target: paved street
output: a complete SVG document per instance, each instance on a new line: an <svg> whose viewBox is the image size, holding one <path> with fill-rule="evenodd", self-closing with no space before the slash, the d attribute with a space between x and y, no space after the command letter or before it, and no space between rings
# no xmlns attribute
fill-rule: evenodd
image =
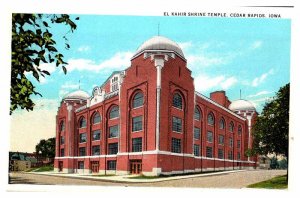
<svg viewBox="0 0 300 198"><path fill-rule="evenodd" d="M183 187L218 188L243 188L250 184L270 179L278 175L282 175L286 174L286 170L253 170L251 171L243 171L218 175L207 176L165 181L145 183L126 183L128 182L119 183L104 181L99 181L91 180L84 178L71 178L49 175L41 175L25 173L17 172L11 173L10 184L23 184L56 185L85 185L112 186L133 186L156 187ZM10 185L11 188L13 185Z"/></svg>

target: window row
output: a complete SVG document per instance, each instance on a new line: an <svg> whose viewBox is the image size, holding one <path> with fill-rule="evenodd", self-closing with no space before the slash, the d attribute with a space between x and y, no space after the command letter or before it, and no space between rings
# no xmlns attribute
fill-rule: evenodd
<svg viewBox="0 0 300 198"><path fill-rule="evenodd" d="M107 162L107 170L116 170L116 160L110 160L108 161ZM84 161L78 161L78 164L77 169L84 169Z"/></svg>

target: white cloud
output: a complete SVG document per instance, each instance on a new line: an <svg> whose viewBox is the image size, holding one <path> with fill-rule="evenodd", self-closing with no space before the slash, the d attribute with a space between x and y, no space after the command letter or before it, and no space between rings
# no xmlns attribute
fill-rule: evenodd
<svg viewBox="0 0 300 198"><path fill-rule="evenodd" d="M228 63L229 59L228 59L229 57L216 56L210 55L199 54L197 55L187 55L186 57L188 61L188 65L191 67L207 67L213 65L222 65Z"/></svg>
<svg viewBox="0 0 300 198"><path fill-rule="evenodd" d="M272 69L270 70L266 73L262 74L260 77L256 77L252 82L252 86L255 87L256 87L260 84L264 82L268 76L273 74L274 72L274 70Z"/></svg>
<svg viewBox="0 0 300 198"><path fill-rule="evenodd" d="M61 87L63 89L78 89L79 87L79 82L77 83L75 83L68 81L69 82L65 82Z"/></svg>
<svg viewBox="0 0 300 198"><path fill-rule="evenodd" d="M69 59L68 62L67 68L68 72L71 72L75 70L82 71L86 70L89 71L98 72L102 71L106 69L124 69L130 65L130 60L133 54L132 52L118 52L112 57L99 63L96 63L95 61L87 59Z"/></svg>
<svg viewBox="0 0 300 198"><path fill-rule="evenodd" d="M90 50L90 47L88 46L80 46L77 50L77 51L82 52L86 52Z"/></svg>
<svg viewBox="0 0 300 198"><path fill-rule="evenodd" d="M273 92L267 91L262 91L258 92L258 93L247 96L247 98L253 98L259 96L266 95L271 93Z"/></svg>
<svg viewBox="0 0 300 198"><path fill-rule="evenodd" d="M177 43L183 51L187 50L192 47L192 42L190 41L186 42L183 42L179 43L181 42Z"/></svg>
<svg viewBox="0 0 300 198"><path fill-rule="evenodd" d="M207 91L213 88L215 89L219 89L221 88L225 90L226 90L232 86L237 82L237 80L236 78L232 76L227 78L223 75L218 76L214 77L211 77L207 75L198 75L198 76L194 78L195 88L198 91Z"/></svg>
<svg viewBox="0 0 300 198"><path fill-rule="evenodd" d="M262 41L256 41L252 43L250 47L250 49L254 49L252 50L260 48L262 45Z"/></svg>

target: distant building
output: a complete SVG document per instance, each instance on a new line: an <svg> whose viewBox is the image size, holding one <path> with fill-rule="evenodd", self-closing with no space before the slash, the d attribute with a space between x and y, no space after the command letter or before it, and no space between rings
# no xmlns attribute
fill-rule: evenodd
<svg viewBox="0 0 300 198"><path fill-rule="evenodd" d="M34 153L15 152L14 152L9 152L9 170L12 171L23 171L29 169L33 167L36 167L37 163L37 160Z"/></svg>
<svg viewBox="0 0 300 198"><path fill-rule="evenodd" d="M255 108L250 102L242 99L232 102L227 97L225 91L216 91L210 94L209 98L196 91L191 72L187 67L187 61L180 47L174 42L164 37L157 36L148 40L140 46L131 59L131 66L125 70L113 72L101 86L95 87L91 96L82 90L78 90L67 95L62 100L56 116L56 155L54 163L55 170L67 173L81 173L124 174L165 175L194 172L241 169L257 167L254 158L245 157L245 151L252 147L252 138L251 131L257 115Z"/></svg>

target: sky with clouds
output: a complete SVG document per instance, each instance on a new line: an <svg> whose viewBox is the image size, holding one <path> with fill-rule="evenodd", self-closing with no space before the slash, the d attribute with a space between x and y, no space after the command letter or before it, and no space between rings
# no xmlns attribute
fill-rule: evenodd
<svg viewBox="0 0 300 198"><path fill-rule="evenodd" d="M240 89L243 98L251 101L260 113L265 102L275 95L279 88L290 81L290 19L259 19L191 17L158 17L126 16L74 15L74 18L80 16L76 32L66 34L71 48L66 51L62 37L69 31L64 26L53 26L51 29L58 44L57 48L64 54L65 61L69 63L67 67L68 72L65 76L61 68L56 68L55 65L43 64L42 68L50 72L51 76L41 79L40 83L31 78L36 88L44 97L35 96L34 100L37 104L34 112L16 111L11 118L11 145L10 150L17 150L34 151L34 146L14 142L13 140L22 137L29 139L36 144L41 138L55 137L55 116L59 103L63 96L72 91L78 89L80 79L80 88L91 94L94 87L102 84L111 73L116 70L123 70L130 66L130 59L139 46L148 39L158 34L158 23L159 25L159 34L177 42L181 47L187 60L188 67L192 72L196 90L208 96L210 92L218 90L225 90L230 100L236 100L240 98Z"/></svg>

